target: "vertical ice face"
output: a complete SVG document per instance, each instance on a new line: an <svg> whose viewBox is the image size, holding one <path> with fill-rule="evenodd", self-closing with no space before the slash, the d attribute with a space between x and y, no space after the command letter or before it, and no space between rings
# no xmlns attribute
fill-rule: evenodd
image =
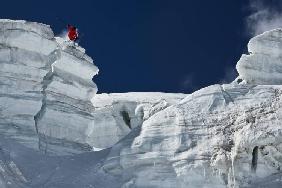
<svg viewBox="0 0 282 188"><path fill-rule="evenodd" d="M282 149L282 126L281 122L282 116L282 30L278 29L262 34L250 40L248 47L250 52L249 56L244 54L236 66L240 76L233 84L219 85L214 85L204 88L189 95L180 102L160 111L146 120L142 125L113 147L103 166L103 171L119 179L120 187L202 187L221 188L230 187L234 188L241 187L258 187L262 184L271 183L269 187L281 187Z"/></svg>
<svg viewBox="0 0 282 188"><path fill-rule="evenodd" d="M125 187L187 187L191 188L204 187L215 188L238 187L281 187L282 149L282 108L281 61L282 33L280 29L267 32L252 39L249 44L250 55L243 55L237 66L240 77L234 83L225 85L212 85L188 95L180 94L146 93L100 94L93 97L97 91L97 87L92 81L92 77L98 73L98 68L93 65L93 60L85 54L85 49L55 37L48 25L22 21L0 20L0 187ZM100 152L91 152L70 156L49 156L44 153L57 155L78 153L89 150L107 147L112 147ZM38 147L43 153L38 152Z"/></svg>
<svg viewBox="0 0 282 188"><path fill-rule="evenodd" d="M34 146L37 145L37 135L35 125L34 117L41 108L43 96L42 91L44 78L51 70L51 65L56 58L57 43L53 39L54 35L50 27L46 25L22 21L0 20L0 103L0 134L15 138L21 142Z"/></svg>
<svg viewBox="0 0 282 188"><path fill-rule="evenodd" d="M57 151L57 147L63 145L67 145L69 146L66 152L86 151L90 151L93 149L87 141L87 134L86 130L93 120L93 116L92 113L94 109L89 99L91 99L97 91L97 87L92 81L92 77L98 73L98 68L93 65L93 60L84 53L84 49L80 47L73 45L68 42L63 42L59 37L57 40L59 45L60 53L59 57L52 65L52 73L47 84L45 91L46 96L45 101L45 105L38 116L37 123L38 130L40 141L40 149L48 151Z"/></svg>
<svg viewBox="0 0 282 188"><path fill-rule="evenodd" d="M22 21L0 20L0 96L0 133L13 138L22 143L28 144L34 148L38 148L45 153L70 154L110 147L119 141L133 129L142 124L143 120L172 104L178 102L186 96L182 94L144 93L112 94L102 94L92 98L97 92L97 87L91 78L99 72L98 68L93 64L93 60L85 54L85 49L61 38L55 37L49 26L37 23Z"/></svg>
<svg viewBox="0 0 282 188"><path fill-rule="evenodd" d="M241 78L245 80L247 83L254 84L264 84L269 85L282 84L282 50L281 52L282 46L282 29L274 29L276 30L268 31L251 39L248 45L248 49L249 53L248 55L243 54L236 67L239 74Z"/></svg>
<svg viewBox="0 0 282 188"><path fill-rule="evenodd" d="M97 91L97 87L92 81L92 77L98 73L98 68L93 64L93 60L85 54L85 50L77 45L64 41L60 38L55 38L53 33L49 26L42 24L32 22L5 20L0 20L0 128L1 134L14 138L23 143L28 144L33 147L38 147L45 152L49 151L58 150L58 145L63 144L75 149L67 149L61 153L76 152L80 150L88 150L89 146L86 142L85 130L91 122L93 118L91 114L93 110L90 100Z"/></svg>

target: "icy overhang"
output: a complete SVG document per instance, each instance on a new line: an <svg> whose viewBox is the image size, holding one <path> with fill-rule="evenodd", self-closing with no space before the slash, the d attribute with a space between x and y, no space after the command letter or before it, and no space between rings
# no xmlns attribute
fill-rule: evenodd
<svg viewBox="0 0 282 188"><path fill-rule="evenodd" d="M241 79L245 80L248 84L267 85L282 85L282 29L277 29L268 31L251 39L248 45L249 55L243 54L236 66L238 72Z"/></svg>

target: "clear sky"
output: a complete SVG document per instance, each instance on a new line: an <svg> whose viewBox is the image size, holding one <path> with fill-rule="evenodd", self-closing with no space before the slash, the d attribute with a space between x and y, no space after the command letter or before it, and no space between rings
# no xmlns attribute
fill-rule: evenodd
<svg viewBox="0 0 282 188"><path fill-rule="evenodd" d="M242 53L246 52L246 46L254 28L248 28L247 20L251 15L264 9L254 1L242 0L199 0L195 1L185 0L82 0L78 1L50 0L46 1L34 0L5 0L1 5L0 18L23 19L50 24L56 35L60 33L68 23L75 25L83 35L80 44L94 60L100 71L99 75L94 77L94 81L98 85L99 93L104 92L155 91L170 92L182 92L189 93L195 90L212 84L232 81L236 76L235 66ZM278 1L268 0L268 7L276 7ZM263 30L265 25L262 25Z"/></svg>

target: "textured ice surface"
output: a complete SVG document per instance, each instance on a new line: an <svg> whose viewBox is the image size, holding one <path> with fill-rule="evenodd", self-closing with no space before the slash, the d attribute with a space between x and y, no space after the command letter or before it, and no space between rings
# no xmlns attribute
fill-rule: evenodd
<svg viewBox="0 0 282 188"><path fill-rule="evenodd" d="M0 20L0 126L0 130L1 134L12 138L33 148L39 148L45 152L52 151L59 153L75 153L81 150L92 150L85 140L86 136L84 132L94 119L91 114L94 109L90 101L97 91L97 87L92 81L92 77L98 73L98 68L93 64L93 60L85 54L85 50L74 44L55 37L49 26L42 24L32 22L5 20ZM69 146L74 149L65 149L58 147L61 143Z"/></svg>
<svg viewBox="0 0 282 188"><path fill-rule="evenodd" d="M73 147L73 151L68 151L76 153L80 150L85 151L91 151L92 149L87 140L87 128L93 121L93 117L92 113L94 109L90 101L97 91L97 87L92 81L92 77L98 73L98 68L93 65L93 60L84 54L84 49L68 42L62 42L57 39L59 45L59 49L57 53L58 57L51 66L52 70L45 78L44 83L43 98L44 104L39 112L35 116L36 125L39 135L39 145L40 149L45 150L52 153L65 152L60 149L59 145L66 145Z"/></svg>
<svg viewBox="0 0 282 188"><path fill-rule="evenodd" d="M92 100L93 105L95 109L93 114L94 120L91 126L89 126L88 133L88 139L94 147L101 148L106 148L112 146L120 140L126 135L133 129L137 127L142 125L143 121L147 119L155 113L173 104L176 104L186 96L185 94L153 93L155 92L149 93L150 92L145 93L139 92L141 93L122 93L100 94L95 95Z"/></svg>
<svg viewBox="0 0 282 188"><path fill-rule="evenodd" d="M282 53L281 49L282 45L282 29L277 29L270 31L266 32L251 39L248 45L248 49L249 53L248 55L243 54L241 58L237 64L237 69L241 78L245 80L250 84L266 84L270 85L277 84L282 84Z"/></svg>
<svg viewBox="0 0 282 188"><path fill-rule="evenodd" d="M237 65L239 77L230 84L209 86L191 94L131 93L96 94L97 88L91 78L99 72L91 58L85 54L85 49L61 38L55 38L51 29L47 25L23 21L0 20L0 188L94 188L132 188L136 187L185 188L209 188L244 187L249 188L264 187L275 188L282 187L282 175L281 171L282 159L282 96L281 53L282 31L279 29L267 32L252 39L248 44L250 55L243 55Z"/></svg>
<svg viewBox="0 0 282 188"><path fill-rule="evenodd" d="M123 187L242 187L254 183L259 179L280 173L280 169L282 162L282 136L281 121L282 117L281 108L281 86L226 85L214 85L202 89L188 96L179 103L171 106L150 117L140 128L134 129L134 133L113 147L110 154L104 164L103 170L114 177L124 180Z"/></svg>
<svg viewBox="0 0 282 188"><path fill-rule="evenodd" d="M37 23L22 21L0 20L0 86L0 132L4 135L26 144L33 148L38 148L44 152L56 155L77 153L110 147L130 132L132 128L142 124L145 110L145 117L149 116L149 110L152 106L155 110L159 110L151 105L166 103L161 109L179 101L184 98L183 94L146 93L142 94L114 94L108 95L102 94L97 97L98 101L93 97L97 92L97 87L91 78L100 71L93 63L92 58L85 54L85 49L72 42L54 36L49 26ZM107 102L103 107L102 101ZM91 98L94 101L92 105Z"/></svg>

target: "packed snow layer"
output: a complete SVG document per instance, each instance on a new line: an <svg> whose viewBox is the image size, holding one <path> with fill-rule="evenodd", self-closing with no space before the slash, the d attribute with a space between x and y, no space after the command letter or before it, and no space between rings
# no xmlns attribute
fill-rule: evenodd
<svg viewBox="0 0 282 188"><path fill-rule="evenodd" d="M257 84L278 85L282 84L282 50L281 52L282 44L282 29L274 29L276 30L268 31L251 39L248 45L248 49L249 53L248 55L243 54L236 67L241 79L245 80L248 84Z"/></svg>

